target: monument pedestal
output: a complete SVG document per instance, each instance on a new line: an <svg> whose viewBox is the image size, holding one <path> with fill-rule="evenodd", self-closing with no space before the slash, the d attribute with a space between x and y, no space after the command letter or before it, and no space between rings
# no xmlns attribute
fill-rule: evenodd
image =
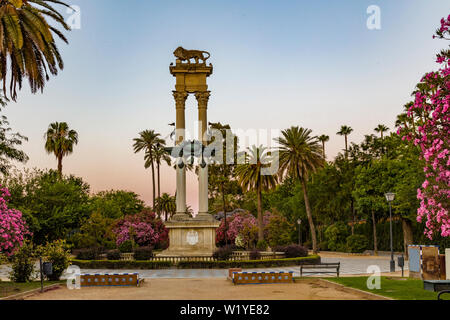
<svg viewBox="0 0 450 320"><path fill-rule="evenodd" d="M166 222L165 225L169 230L169 248L157 255L159 256L211 256L216 248L215 240L216 230L220 226L220 221L202 220L197 219L184 220L171 220Z"/></svg>

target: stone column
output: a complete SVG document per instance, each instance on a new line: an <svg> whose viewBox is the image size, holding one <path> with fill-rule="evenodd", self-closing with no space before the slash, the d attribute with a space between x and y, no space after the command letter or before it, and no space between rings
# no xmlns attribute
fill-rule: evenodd
<svg viewBox="0 0 450 320"><path fill-rule="evenodd" d="M186 219L190 217L186 214L186 169L184 165L181 169L178 164L181 159L175 159L177 165L176 168L176 213L173 217L173 219L178 220ZM173 91L173 95L175 99L176 105L176 131L175 144L178 145L185 140L185 103L189 93L185 92Z"/></svg>
<svg viewBox="0 0 450 320"><path fill-rule="evenodd" d="M199 185L199 211L196 217L198 219L209 219L213 218L208 212L208 166L204 165L203 169L200 164L198 173ZM197 92L195 95L198 102L199 141L200 141L206 146L208 142L206 138L207 124L207 108L210 92L205 90L204 92ZM201 165L202 158L199 158L200 163ZM205 163L206 165L206 158Z"/></svg>

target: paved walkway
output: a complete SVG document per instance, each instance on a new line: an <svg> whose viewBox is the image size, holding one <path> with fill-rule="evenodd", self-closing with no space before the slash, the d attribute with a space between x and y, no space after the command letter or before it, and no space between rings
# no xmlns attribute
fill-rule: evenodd
<svg viewBox="0 0 450 320"><path fill-rule="evenodd" d="M141 278L222 278L228 275L227 269L174 269L144 270L128 269L120 270L96 269L81 269L82 273L139 273ZM363 256L351 256L347 257L322 257L322 262L327 263L340 262L341 266L340 275L352 275L372 273L373 271L368 270L368 266L378 266L382 273L390 272L389 259L385 257ZM299 276L299 266L293 267L256 268L248 269L243 270L249 272L255 271L276 272L284 271L286 272L293 271L295 276ZM8 275L11 270L9 266L0 266L0 279L8 280ZM407 270L407 262L405 262L405 270ZM394 260L397 261L397 256ZM396 265L398 271L399 269Z"/></svg>

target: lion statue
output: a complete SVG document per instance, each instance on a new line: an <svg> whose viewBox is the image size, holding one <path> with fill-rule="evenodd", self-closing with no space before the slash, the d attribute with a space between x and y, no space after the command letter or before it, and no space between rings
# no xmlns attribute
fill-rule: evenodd
<svg viewBox="0 0 450 320"><path fill-rule="evenodd" d="M190 59L194 59L196 64L198 64L200 59L201 60L202 60L204 64L208 58L209 60L210 54L210 53L205 51L195 50L187 50L180 46L173 53L175 57L182 61L188 61L189 65L191 63ZM206 58L204 54L208 54Z"/></svg>

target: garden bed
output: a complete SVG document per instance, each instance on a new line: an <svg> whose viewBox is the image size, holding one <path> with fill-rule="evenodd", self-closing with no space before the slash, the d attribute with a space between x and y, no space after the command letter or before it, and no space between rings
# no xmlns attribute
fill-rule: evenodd
<svg viewBox="0 0 450 320"><path fill-rule="evenodd" d="M181 269L194 269L231 268L237 267L248 268L278 267L283 266L292 266L304 264L311 264L320 263L320 257L316 255L306 257L278 259L260 260L232 261L181 261L176 264L170 261L130 261L108 260L72 260L72 265L76 265L83 269L163 269L173 267L175 266Z"/></svg>

